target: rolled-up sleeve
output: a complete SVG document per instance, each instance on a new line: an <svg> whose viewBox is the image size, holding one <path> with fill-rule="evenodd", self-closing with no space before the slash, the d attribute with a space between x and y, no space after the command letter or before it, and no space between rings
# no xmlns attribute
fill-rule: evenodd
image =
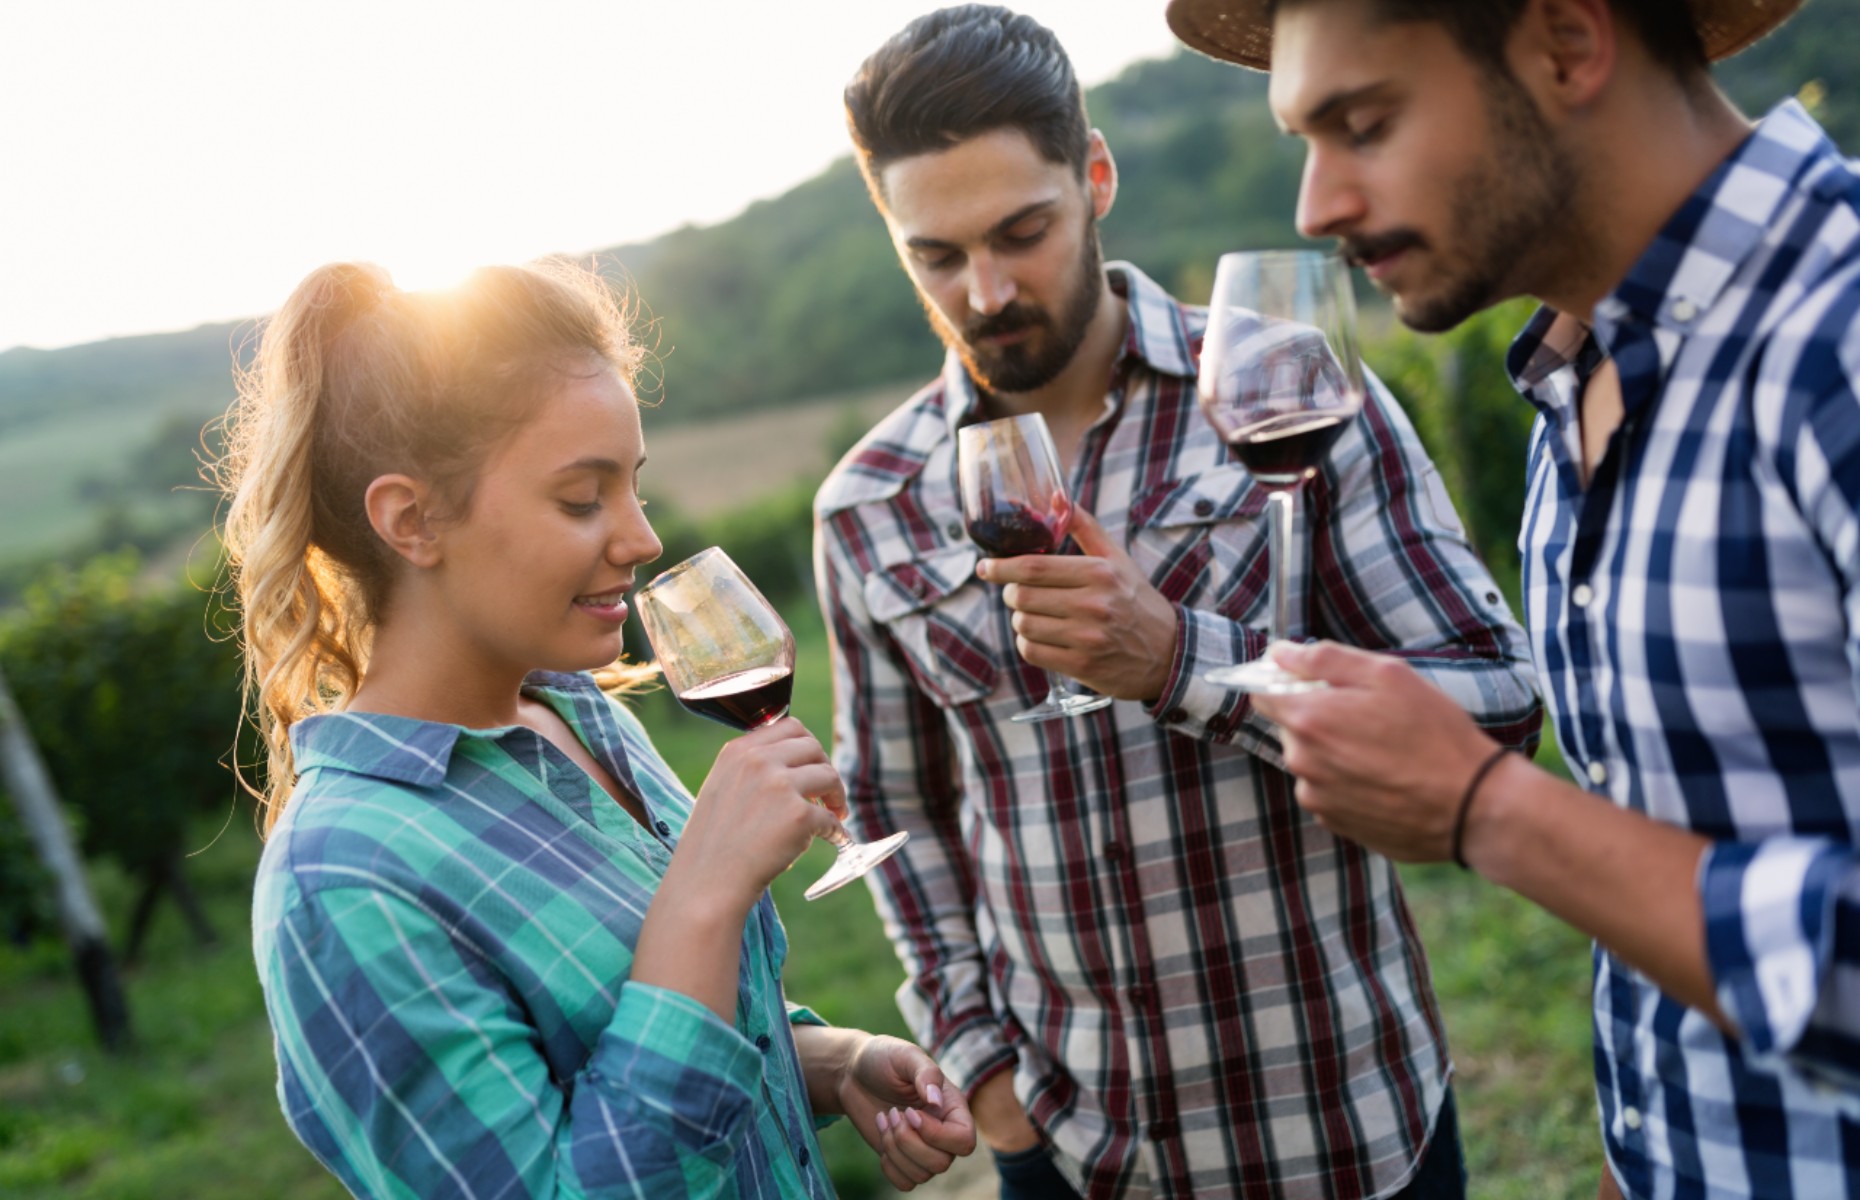
<svg viewBox="0 0 1860 1200"><path fill-rule="evenodd" d="M1845 1093L1854 1115L1860 1116L1860 863L1851 847L1820 839L1779 837L1753 843L1719 843L1709 850L1700 867L1699 888L1705 911L1707 952L1719 1003L1750 1050L1759 1058L1782 1059L1811 1078Z"/></svg>

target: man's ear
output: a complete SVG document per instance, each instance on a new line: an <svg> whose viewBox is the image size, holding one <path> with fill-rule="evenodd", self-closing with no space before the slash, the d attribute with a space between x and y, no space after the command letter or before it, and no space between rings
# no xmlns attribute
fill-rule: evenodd
<svg viewBox="0 0 1860 1200"><path fill-rule="evenodd" d="M1616 17L1609 0L1532 0L1514 32L1510 47L1512 72L1541 105L1548 104L1567 112L1585 109L1601 95L1616 73L1619 49Z"/></svg>
<svg viewBox="0 0 1860 1200"><path fill-rule="evenodd" d="M395 553L414 566L423 568L437 565L441 558L441 549L431 511L433 498L429 488L423 483L403 474L389 474L378 477L370 483L365 495L365 507L372 529Z"/></svg>
<svg viewBox="0 0 1860 1200"><path fill-rule="evenodd" d="M1100 130L1090 130L1085 166L1086 181L1092 200L1094 214L1097 219L1102 219L1112 210L1117 190L1117 169L1107 143Z"/></svg>

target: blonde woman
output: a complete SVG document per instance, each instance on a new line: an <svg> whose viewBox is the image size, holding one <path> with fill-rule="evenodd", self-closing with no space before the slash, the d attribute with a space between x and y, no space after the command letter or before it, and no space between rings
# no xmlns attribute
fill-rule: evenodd
<svg viewBox="0 0 1860 1200"><path fill-rule="evenodd" d="M693 803L635 720L590 673L616 663L627 590L660 549L637 494L644 452L632 377L639 355L604 285L588 273L548 266L488 268L453 292L405 293L370 266L332 265L310 275L271 322L229 424L227 543L243 615L243 647L269 753L267 843L255 889L255 952L278 1048L280 1099L293 1130L353 1193L366 1196L825 1196L832 1192L814 1136L816 1117L844 1113L880 1154L885 1175L907 1191L974 1147L962 1097L921 1049L896 1039L831 1028L783 999L779 979L786 943L766 886L845 810L843 789L818 742L792 718L742 736L724 748Z"/></svg>

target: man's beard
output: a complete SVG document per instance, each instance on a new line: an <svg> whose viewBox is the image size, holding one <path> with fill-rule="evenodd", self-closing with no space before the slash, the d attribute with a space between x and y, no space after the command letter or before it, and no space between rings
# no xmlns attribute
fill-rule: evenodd
<svg viewBox="0 0 1860 1200"><path fill-rule="evenodd" d="M1081 345L1101 303L1103 292L1102 255L1094 219L1086 224L1077 282L1066 298L1057 323L1048 309L1012 301L994 314L973 317L959 332L932 303L919 293L933 328L945 345L955 351L976 383L992 393L1018 394L1034 391L1052 382L1068 366ZM1025 330L1031 330L1030 336L1013 344L992 347L982 339Z"/></svg>
<svg viewBox="0 0 1860 1200"><path fill-rule="evenodd" d="M1342 239L1342 251L1354 261L1372 260L1398 250L1420 248L1434 251L1446 278L1437 294L1396 295L1396 313L1408 327L1427 334L1450 330L1478 312L1527 289L1545 255L1563 252L1583 240L1573 200L1579 171L1521 87L1511 79L1497 79L1489 85L1495 152L1492 161L1479 163L1458 178L1451 193L1451 228L1455 230L1454 244L1445 256L1416 230L1400 229L1371 237Z"/></svg>

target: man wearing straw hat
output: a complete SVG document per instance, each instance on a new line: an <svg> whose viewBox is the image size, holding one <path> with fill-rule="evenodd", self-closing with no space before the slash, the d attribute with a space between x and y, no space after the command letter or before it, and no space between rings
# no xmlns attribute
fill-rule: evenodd
<svg viewBox="0 0 1860 1200"><path fill-rule="evenodd" d="M1461 1197L1447 1055L1424 959L1390 862L1325 834L1299 810L1247 700L1200 678L1206 670L1263 654L1264 496L1195 406L1195 370L1206 312L1177 302L1130 264L1101 262L1097 226L1115 196L1118 173L1058 40L1034 21L996 6L966 5L921 17L871 55L846 91L848 122L868 182L912 283L949 350L942 374L882 423L829 476L817 499L820 594L835 645L836 752L862 836L908 828L910 844L868 879L908 973L899 1000L914 1030L971 1097L979 1133L996 1153L1005 1197ZM1379 389L1339 441L1305 500L1312 562L1294 609L1335 636L1412 656L1502 739L1534 741L1539 711L1517 631L1401 409ZM1043 416L1068 467L1078 554L978 560L957 495L957 430L973 422L1030 413ZM1047 691L1040 666L1075 677L1118 702L1078 717L1031 725L1010 719Z"/></svg>
<svg viewBox="0 0 1860 1200"><path fill-rule="evenodd" d="M1784 22L1800 0L1479 0L1172 0L1168 20L1191 47L1271 73L1275 116L1308 145L1297 223L1307 235L1336 237L1418 329L1443 330L1499 299L1528 294L1544 302L1510 351L1510 373L1541 416L1531 444L1522 545L1529 631L1574 786L1504 752L1401 663L1325 643L1274 652L1285 667L1330 681L1332 690L1258 702L1281 726L1300 802L1330 829L1401 859L1456 859L1595 936L1596 1085L1607 1160L1604 1195L1822 1197L1860 1195L1860 720L1860 176L1794 100L1752 125L1713 85L1707 67Z"/></svg>

